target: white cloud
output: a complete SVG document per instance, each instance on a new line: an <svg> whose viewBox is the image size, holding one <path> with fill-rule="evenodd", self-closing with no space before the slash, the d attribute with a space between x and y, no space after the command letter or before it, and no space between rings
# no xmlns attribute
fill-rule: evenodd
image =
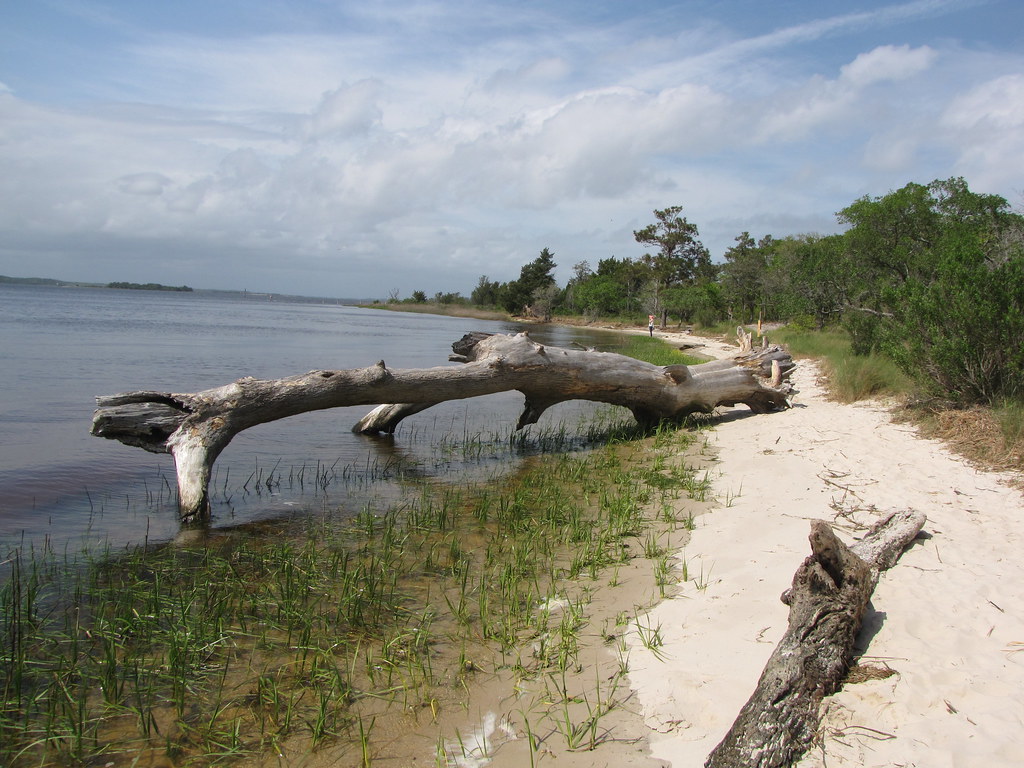
<svg viewBox="0 0 1024 768"><path fill-rule="evenodd" d="M109 82L109 97L122 98L126 95L143 101L157 92L162 103L178 107L202 108L226 111L263 110L298 113L305 111L325 93L337 88L341 80L359 80L373 75L359 62L364 45L349 41L343 46L333 37L318 35L268 35L251 38L223 39L165 35L135 44L127 52L137 69Z"/></svg>
<svg viewBox="0 0 1024 768"><path fill-rule="evenodd" d="M844 124L850 118L855 102L855 92L834 81L816 75L802 87L793 91L774 94L773 103L769 105L760 122L757 133L760 142L790 142L802 140L818 131L824 126Z"/></svg>
<svg viewBox="0 0 1024 768"><path fill-rule="evenodd" d="M641 253L630 232L648 223L653 209L680 203L716 255L742 230L778 234L831 225L833 212L860 195L964 171L1003 185L1019 183L1024 101L1024 68L1017 57L935 43L881 45L874 31L889 20L936 13L952 3L920 2L807 22L741 39L721 19L684 19L677 28L645 26L632 18L617 24L549 23L541 11L509 6L506 29L490 5L463 9L472 17L449 38L437 34L458 12L439 2L403 17L404 3L358 9L353 31L228 37L143 35L131 46L124 66L94 89L112 102L46 106L0 88L0 231L7 242L37 238L49 252L72 252L91 237L106 238L95 250L130 253L138 269L139 241L181 257L161 261L179 271L202 267L202 275L86 275L50 270L54 276L233 286L238 274L290 282L274 290L368 295L392 277L402 290L470 290L480 274L507 281L544 246L552 247L566 275L572 262ZM850 47L844 63L810 56L806 44L843 35Z"/></svg>
<svg viewBox="0 0 1024 768"><path fill-rule="evenodd" d="M881 46L859 55L851 62L841 67L839 77L831 79L817 73L799 88L775 94L760 127L760 139L767 141L789 141L800 140L822 129L850 130L855 125L871 131L870 123L877 120L880 109L898 104L907 94L894 95L873 92L871 87L881 83L896 83L912 79L928 70L937 57L936 51L926 46L912 49L908 46Z"/></svg>
<svg viewBox="0 0 1024 768"><path fill-rule="evenodd" d="M383 85L377 79L364 79L352 85L345 85L324 94L318 106L307 123L304 132L304 137L312 140L332 139L343 140L359 134L364 134L380 123L382 114L379 102Z"/></svg>
<svg viewBox="0 0 1024 768"><path fill-rule="evenodd" d="M868 168L885 173L898 172L905 173L912 168L921 143L916 136L909 136L891 132L886 132L870 137L866 143L864 150L864 163Z"/></svg>
<svg viewBox="0 0 1024 768"><path fill-rule="evenodd" d="M1009 188L1018 189L1024 174L1024 74L1013 74L999 77L977 85L953 100L942 116L941 125L948 133L949 141L959 152L955 172L965 176L970 183L977 183L989 188L1008 192Z"/></svg>
<svg viewBox="0 0 1024 768"><path fill-rule="evenodd" d="M562 57L551 56L529 61L516 69L512 70L501 68L489 76L484 84L485 90L504 91L543 86L563 81L571 72L570 64Z"/></svg>
<svg viewBox="0 0 1024 768"><path fill-rule="evenodd" d="M950 105L943 117L944 123L955 130L972 130L977 128L988 131L1012 131L1024 127L1024 74L1014 74L1000 77L978 85L965 94L956 98Z"/></svg>
<svg viewBox="0 0 1024 768"><path fill-rule="evenodd" d="M170 179L162 174L153 172L145 172L122 176L116 181L120 191L131 195L157 196L162 194L165 188L172 183Z"/></svg>
<svg viewBox="0 0 1024 768"><path fill-rule="evenodd" d="M785 57L788 51L809 43L855 35L863 35L866 30L888 29L895 24L942 14L961 6L974 4L977 0L915 0L908 3L884 6L865 11L856 10L845 14L813 19L772 30L766 33L722 41L708 49L696 47L696 52L670 64L656 68L662 75L681 72L695 78L719 78L736 66L741 68L745 77L752 77L760 82L757 76L762 70L769 70Z"/></svg>
<svg viewBox="0 0 1024 768"><path fill-rule="evenodd" d="M855 87L862 88L878 82L902 80L919 74L927 70L933 63L937 55L936 51L926 45L912 49L909 45L897 46L887 45L878 47L869 52L858 55L854 61L841 68L841 79Z"/></svg>

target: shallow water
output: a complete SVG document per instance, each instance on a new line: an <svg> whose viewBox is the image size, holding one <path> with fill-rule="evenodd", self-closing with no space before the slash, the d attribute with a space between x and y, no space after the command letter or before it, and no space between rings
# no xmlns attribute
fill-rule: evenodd
<svg viewBox="0 0 1024 768"><path fill-rule="evenodd" d="M359 368L383 359L394 369L446 365L451 343L469 331L513 332L521 328L513 324L367 309L328 303L214 292L177 293L3 285L0 291L0 552L16 545L78 548L86 540L102 540L116 546L172 538L178 532L172 459L89 435L95 396L139 389L186 392L218 386L243 376L274 378L322 368ZM517 419L522 395L506 394L442 404L406 420L393 440L352 435L349 428L368 410L365 406L306 414L242 432L218 459L213 483L213 526L226 526L295 513L297 508L341 507L356 511L370 499L390 492L382 477L401 464L419 473L440 475L514 461L514 454L498 444ZM554 326L530 326L530 335L546 344L565 347L576 341L605 350L616 347L616 335ZM562 404L543 417L540 428L577 418L590 404ZM478 457L458 453L457 444L491 443Z"/></svg>

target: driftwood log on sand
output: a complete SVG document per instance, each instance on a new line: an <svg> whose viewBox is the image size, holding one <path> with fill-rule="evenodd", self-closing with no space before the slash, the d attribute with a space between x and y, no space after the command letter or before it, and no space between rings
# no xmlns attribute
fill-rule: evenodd
<svg viewBox="0 0 1024 768"><path fill-rule="evenodd" d="M730 731L705 762L705 768L779 768L795 763L811 744L819 726L819 703L839 688L848 669L855 639L880 571L893 566L901 553L923 528L925 514L906 509L879 520L862 540L849 548L840 541L826 522L812 520L810 539L812 553L795 573L792 587L781 598L791 607L787 631L771 656L752 695L741 710Z"/></svg>
<svg viewBox="0 0 1024 768"><path fill-rule="evenodd" d="M355 425L354 431L365 433L393 432L402 418L441 402L513 390L521 391L527 400L517 428L534 423L546 409L565 400L582 399L624 406L643 424L679 419L694 412L709 412L717 406L743 403L758 414L787 408L793 391L787 379L795 366L786 350L766 344L754 351L746 338L746 350L734 358L692 366L681 365L657 366L613 353L547 347L531 340L526 333L503 335L471 333L454 343L450 360L463 365L418 369L388 369L383 360L367 368L348 370L320 370L278 380L241 379L220 387L194 393L139 391L98 398L91 434L175 457L180 513L184 522L209 515L208 483L214 461L235 435L247 428L309 411L356 405L380 405Z"/></svg>

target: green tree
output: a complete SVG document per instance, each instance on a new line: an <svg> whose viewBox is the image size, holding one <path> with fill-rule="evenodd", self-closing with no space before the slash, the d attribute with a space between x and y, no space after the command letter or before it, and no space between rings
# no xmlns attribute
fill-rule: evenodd
<svg viewBox="0 0 1024 768"><path fill-rule="evenodd" d="M693 284L673 286L665 291L664 304L667 311L685 321L692 321L707 325L713 325L726 316L727 308L725 295L721 283L711 280L702 280Z"/></svg>
<svg viewBox="0 0 1024 768"><path fill-rule="evenodd" d="M437 292L433 299L434 303L445 305L452 304L466 304L466 299L457 292Z"/></svg>
<svg viewBox="0 0 1024 768"><path fill-rule="evenodd" d="M541 292L555 284L553 272L557 265L554 261L554 255L545 247L536 259L522 267L519 279L505 284L500 292L499 300L502 306L510 313L519 313L533 302L535 296L539 296Z"/></svg>
<svg viewBox="0 0 1024 768"><path fill-rule="evenodd" d="M777 307L776 318L792 318L798 315L810 315L816 326L820 329L830 322L840 319L851 304L850 295L855 292L858 281L851 269L845 239L842 235L823 236L815 234L788 237L774 242L773 256L765 281L765 291L772 296Z"/></svg>
<svg viewBox="0 0 1024 768"><path fill-rule="evenodd" d="M534 291L530 305L534 316L538 317L545 322L550 322L555 309L560 303L562 296L562 292L554 282L547 286Z"/></svg>
<svg viewBox="0 0 1024 768"><path fill-rule="evenodd" d="M666 286L681 283L694 283L698 276L710 263L710 254L698 238L698 227L679 215L683 207L676 206L654 212L657 222L633 233L637 243L658 247L654 255L645 255L644 260L661 283Z"/></svg>
<svg viewBox="0 0 1024 768"><path fill-rule="evenodd" d="M751 322L767 309L767 299L765 287L774 250L774 242L771 236L764 237L760 242L756 242L747 231L735 238L736 244L728 249L724 255L725 263L722 268L722 284L729 302L733 306L735 319L740 322Z"/></svg>
<svg viewBox="0 0 1024 768"><path fill-rule="evenodd" d="M621 284L613 276L595 274L572 288L575 306L586 315L593 317L621 314L625 309L625 297L623 293Z"/></svg>
<svg viewBox="0 0 1024 768"><path fill-rule="evenodd" d="M628 258L618 259L614 256L599 261L596 276L609 279L618 285L620 294L615 314L640 312L641 308L640 302L642 289L649 282L649 269L642 263Z"/></svg>
<svg viewBox="0 0 1024 768"><path fill-rule="evenodd" d="M849 297L848 318L856 319L851 329L860 349L870 344L882 350L930 391L963 402L989 402L999 397L1020 395L1024 384L1024 262L1024 218L1012 212L1002 197L971 192L962 177L910 185L879 198L862 198L839 213L839 219L851 225L844 238L855 292Z"/></svg>
<svg viewBox="0 0 1024 768"><path fill-rule="evenodd" d="M412 291L411 300L416 303L424 303L427 301L427 297L424 291L420 290Z"/></svg>
<svg viewBox="0 0 1024 768"><path fill-rule="evenodd" d="M588 261L584 260L573 265L573 276L570 280L570 283L578 283L582 282L592 275L594 274Z"/></svg>
<svg viewBox="0 0 1024 768"><path fill-rule="evenodd" d="M483 307L490 307L498 304L499 294L501 287L500 283L496 282L490 281L487 275L482 275L479 279L477 285L471 293L470 299L472 304Z"/></svg>
<svg viewBox="0 0 1024 768"><path fill-rule="evenodd" d="M698 238L698 227L680 215L682 206L674 206L666 209L653 211L657 222L634 232L634 238L638 243L657 247L656 253L643 255L642 262L649 272L644 308L655 315L664 312L664 291L674 285L692 285L702 278L708 279L715 274L708 251Z"/></svg>
<svg viewBox="0 0 1024 768"><path fill-rule="evenodd" d="M576 290L579 285L585 282L594 274L588 262L584 260L573 265L573 274L566 287L564 294L564 306L571 312L579 312L583 308L577 303Z"/></svg>

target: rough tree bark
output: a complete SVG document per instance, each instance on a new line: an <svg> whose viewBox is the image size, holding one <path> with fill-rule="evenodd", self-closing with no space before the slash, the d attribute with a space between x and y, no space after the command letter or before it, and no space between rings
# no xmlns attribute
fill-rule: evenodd
<svg viewBox="0 0 1024 768"><path fill-rule="evenodd" d="M810 539L812 553L795 573L792 587L783 594L782 601L791 607L787 631L771 656L750 699L741 710L730 731L705 762L705 768L779 768L795 763L810 746L818 730L820 700L837 691L848 669L854 643L865 610L878 579L879 572L893 566L903 550L920 531L926 520L924 513L908 510L893 513L877 522L862 540L848 549L824 521L812 521Z"/></svg>
<svg viewBox="0 0 1024 768"><path fill-rule="evenodd" d="M695 412L709 412L717 406L743 403L759 414L788 407L793 390L787 380L795 364L782 348L764 346L761 350L696 366L656 366L617 354L546 347L531 340L526 333L501 335L473 333L454 343L450 360L464 365L421 369L388 369L383 361L364 369L333 371L322 370L277 380L243 378L224 386L195 393L133 392L98 398L91 434L174 457L177 472L180 514L184 522L209 514L208 484L213 463L235 435L249 427L309 411L345 406L382 404L354 426L354 431L366 433L391 432L404 417L441 402L513 390L521 391L527 400L517 427L534 423L546 409L565 400L582 399L626 406L639 422L647 424L678 419Z"/></svg>

